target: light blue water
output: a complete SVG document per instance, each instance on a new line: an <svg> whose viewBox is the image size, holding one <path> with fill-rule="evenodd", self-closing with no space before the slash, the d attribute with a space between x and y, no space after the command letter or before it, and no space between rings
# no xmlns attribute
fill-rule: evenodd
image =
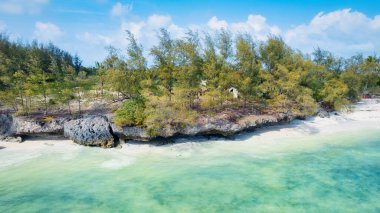
<svg viewBox="0 0 380 213"><path fill-rule="evenodd" d="M127 147L121 150L114 149L108 150L93 148L77 147L64 150L52 146L34 153L3 149L0 153L0 162L8 162L8 165L0 167L0 212L223 212L380 212L380 136L378 128L304 137L295 137L267 145L263 142L241 141L189 144L183 144L154 148L141 152L129 152ZM9 165L9 159L26 157L23 161Z"/></svg>

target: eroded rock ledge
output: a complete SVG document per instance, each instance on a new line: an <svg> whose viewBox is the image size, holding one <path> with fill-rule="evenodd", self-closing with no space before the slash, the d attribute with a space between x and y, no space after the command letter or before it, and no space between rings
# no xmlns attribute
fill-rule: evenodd
<svg viewBox="0 0 380 213"><path fill-rule="evenodd" d="M64 123L64 136L71 139L76 143L83 145L90 146L98 146L108 148L115 147L115 139L112 131L111 126L106 117L102 116L92 116L87 118L72 120Z"/></svg>
<svg viewBox="0 0 380 213"><path fill-rule="evenodd" d="M131 127L119 127L111 122L112 118L108 118L102 115L92 115L77 119L63 118L58 118L47 121L23 117L17 117L7 114L0 114L0 140L14 142L21 142L22 136L55 135L61 135L72 140L76 143L87 146L97 146L107 148L115 147L119 140L126 140L149 141L158 138L167 138L179 136L211 135L230 136L243 131L252 130L264 126L274 125L291 121L297 118L303 117L282 113L270 115L249 115L239 116L233 119L221 116L217 117L204 117L198 120L194 125L190 125L179 127L175 127L163 129L155 136L151 136L145 128L133 126Z"/></svg>

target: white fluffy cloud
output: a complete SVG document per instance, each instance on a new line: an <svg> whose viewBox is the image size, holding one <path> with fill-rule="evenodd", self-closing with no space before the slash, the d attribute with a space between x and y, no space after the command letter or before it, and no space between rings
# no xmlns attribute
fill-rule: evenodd
<svg viewBox="0 0 380 213"><path fill-rule="evenodd" d="M0 13L11 14L23 14L27 13L29 14L38 13L43 6L47 4L50 0L1 0L0 5Z"/></svg>
<svg viewBox="0 0 380 213"><path fill-rule="evenodd" d="M208 21L207 25L210 29L215 30L225 29L225 31L228 27L228 23L224 20L220 20L215 16L214 16Z"/></svg>
<svg viewBox="0 0 380 213"><path fill-rule="evenodd" d="M106 45L116 45L114 46L126 45L125 32L127 30L131 31L134 35L144 46L147 49L158 42L157 38L157 34L160 28L166 28L170 33L173 38L179 38L183 37L188 29L198 30L200 32L206 32L211 33L216 30L225 29L235 33L249 33L255 38L261 40L265 40L270 34L279 35L281 31L276 25L270 25L266 22L266 18L260 15L249 15L246 21L229 23L224 20L219 20L215 15L208 21L206 25L196 25L184 26L184 27L176 25L170 16L154 14L144 20L136 21L122 21L120 27L116 32L112 32L108 34L100 34L82 33L77 35L78 39L92 43L102 43Z"/></svg>
<svg viewBox="0 0 380 213"><path fill-rule="evenodd" d="M122 19L118 28L113 31L105 33L91 33L87 32L76 34L83 47L85 44L92 45L96 56L92 56L92 60L102 60L107 53L100 53L94 49L103 49L105 46L112 45L118 48L124 49L127 43L125 30L131 31L143 46L147 55L147 50L158 42L157 35L160 28L166 28L174 39L183 37L188 29L197 30L202 34L203 32L212 34L215 30L226 29L233 33L249 33L255 40L263 41L267 39L269 35L277 35L282 36L289 45L304 52L309 53L313 51L317 46L342 56L350 56L358 52L366 54L372 54L380 51L380 19L380 15L371 18L362 13L346 9L326 13L320 13L307 23L286 29L281 29L275 25L269 23L264 16L252 14L248 16L246 20L239 22L230 22L213 16L208 21L203 24L196 24L185 26L176 25L171 16L154 14L142 20L128 21ZM81 53L83 56L87 53Z"/></svg>
<svg viewBox="0 0 380 213"><path fill-rule="evenodd" d="M124 16L129 13L132 9L132 5L130 4L123 4L119 2L115 3L117 4L114 4L110 12L110 15L114 17L120 17Z"/></svg>
<svg viewBox="0 0 380 213"><path fill-rule="evenodd" d="M360 52L370 54L380 50L380 17L379 15L372 18L366 16L365 14L347 9L343 9L327 13L320 12L307 24L297 26L287 31L284 36L287 43L293 47L300 49L302 51L310 53L317 47L328 50L343 56L348 56Z"/></svg>
<svg viewBox="0 0 380 213"><path fill-rule="evenodd" d="M104 47L111 45L121 49L125 49L128 43L126 37L126 29L132 32L137 40L144 46L145 54L147 56L149 55L148 52L150 48L158 42L157 34L161 28L166 28L170 33L173 38L179 38L185 36L186 29L179 26L175 24L170 16L153 14L145 19L146 20L130 21L122 20L120 24L119 28L114 31L106 33L93 33L87 32L77 33L76 38L81 42L81 46L92 45L92 51L89 53L85 53L78 49L77 52L81 53L85 62L89 63L90 60L94 60L99 61L103 60L106 55L106 51L98 51L100 50L104 50ZM86 49L90 49L87 46Z"/></svg>
<svg viewBox="0 0 380 213"><path fill-rule="evenodd" d="M59 27L51 23L36 22L34 34L35 38L41 41L47 42L51 41L55 41L63 35L63 33Z"/></svg>
<svg viewBox="0 0 380 213"><path fill-rule="evenodd" d="M77 34L76 38L85 42L101 44L108 45L112 45L123 48L127 44L126 35L126 30L131 31L139 42L143 43L144 47L148 48L157 42L157 34L160 28L166 28L171 34L175 38L179 38L185 35L185 28L180 27L173 23L172 18L168 16L153 14L145 20L137 21L121 21L120 27L116 30L107 34L92 33L86 32Z"/></svg>
<svg viewBox="0 0 380 213"><path fill-rule="evenodd" d="M229 23L224 20L219 20L215 15L210 19L207 24L208 30L218 30L223 29L228 30L234 33L248 33L254 38L258 40L264 40L270 35L280 35L281 31L277 26L273 25L269 25L266 20L266 18L260 15L256 15L250 14L245 22L235 22Z"/></svg>
<svg viewBox="0 0 380 213"><path fill-rule="evenodd" d="M110 45L111 45L112 41L112 38L109 37L104 35L99 34L95 34L87 32L83 32L85 33L80 33L76 35L76 38L80 40L85 41L92 44Z"/></svg>

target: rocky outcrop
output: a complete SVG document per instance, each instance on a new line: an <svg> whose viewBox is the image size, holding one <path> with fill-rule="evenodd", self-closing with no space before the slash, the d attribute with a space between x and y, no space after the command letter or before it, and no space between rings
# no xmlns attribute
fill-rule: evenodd
<svg viewBox="0 0 380 213"><path fill-rule="evenodd" d="M230 136L238 133L244 131L250 130L264 126L268 126L290 121L300 117L290 115L283 113L272 115L254 115L244 116L237 120L232 121L227 118L208 117L199 119L195 124L182 127L176 127L161 129L157 135L153 136L149 135L147 129L140 127L119 127L113 124L112 127L114 133L118 135L122 139L129 139L134 140L147 141L151 140L155 138L168 138L176 136L184 136L207 135L213 135Z"/></svg>
<svg viewBox="0 0 380 213"><path fill-rule="evenodd" d="M64 124L68 119L62 118L58 118L48 121L43 121L41 120L24 117L16 117L15 116L14 121L12 128L12 134L15 135L43 135L50 134L59 135L63 134Z"/></svg>
<svg viewBox="0 0 380 213"><path fill-rule="evenodd" d="M322 118L326 118L330 117L330 116L329 112L325 109L321 107L320 106L317 110L317 116L321 117Z"/></svg>
<svg viewBox="0 0 380 213"><path fill-rule="evenodd" d="M127 127L129 126L123 127L119 127L114 124L113 123L111 127L115 135L116 134L120 139L125 140L135 140L148 141L152 139L153 137L149 135L145 129L141 127L131 126L133 127Z"/></svg>
<svg viewBox="0 0 380 213"><path fill-rule="evenodd" d="M184 135L215 135L230 136L236 134L240 132L254 129L259 127L272 125L290 121L296 117L290 115L282 114L277 114L275 115L255 115L245 116L241 118L236 121L232 121L224 119L220 119L216 120L212 118L208 119L202 123L198 123L195 125L187 126L179 131L179 134Z"/></svg>
<svg viewBox="0 0 380 213"><path fill-rule="evenodd" d="M22 142L22 138L18 136L14 137L13 134L12 129L14 125L14 120L12 116L8 114L0 114L0 139L1 141L10 142L15 142L19 143Z"/></svg>
<svg viewBox="0 0 380 213"><path fill-rule="evenodd" d="M102 116L92 116L80 119L72 120L68 118L55 118L46 122L42 119L38 119L27 117L14 117L8 114L0 114L0 140L10 142L21 142L23 136L32 136L63 135L71 139L76 143L89 146L114 147L115 141L108 119Z"/></svg>
<svg viewBox="0 0 380 213"><path fill-rule="evenodd" d="M98 146L108 148L115 147L115 139L109 122L107 118L102 116L93 116L90 117L68 121L69 122L64 123L64 136L72 140L76 143L87 146Z"/></svg>
<svg viewBox="0 0 380 213"><path fill-rule="evenodd" d="M0 114L0 136L5 136L10 135L10 133L13 123L13 117L11 115L7 114Z"/></svg>
<svg viewBox="0 0 380 213"><path fill-rule="evenodd" d="M68 118L58 118L46 121L24 117L13 117L10 115L0 114L0 139L9 141L18 142L22 141L19 136L40 135L63 135L76 143L87 146L115 147L118 140L115 139L128 140L149 141L158 138L168 138L178 136L213 135L230 136L240 132L250 130L264 126L268 126L290 121L300 117L284 113L280 113L271 115L256 115L238 114L234 112L224 113L214 116L205 116L198 119L194 124L188 125L181 125L160 129L154 136L149 134L147 128L134 126L130 127L119 127L111 122L112 116L109 120L106 116L88 116L83 118L71 120Z"/></svg>

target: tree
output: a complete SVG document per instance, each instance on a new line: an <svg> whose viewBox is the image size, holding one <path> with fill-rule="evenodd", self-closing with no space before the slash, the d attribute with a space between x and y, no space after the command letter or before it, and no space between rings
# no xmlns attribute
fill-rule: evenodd
<svg viewBox="0 0 380 213"><path fill-rule="evenodd" d="M75 72L78 73L80 72L82 65L82 61L76 53L73 59L73 63Z"/></svg>
<svg viewBox="0 0 380 213"><path fill-rule="evenodd" d="M323 50L318 47L312 54L314 58L313 61L318 65L323 65L329 71L333 72L337 74L341 73L343 70L344 62L342 58L340 58L334 57L332 53L325 50Z"/></svg>
<svg viewBox="0 0 380 213"><path fill-rule="evenodd" d="M236 40L236 57L235 55L237 65L237 69L242 75L242 80L239 85L239 90L243 96L244 100L244 104L246 104L248 98L257 96L256 92L257 88L256 88L260 81L259 77L259 73L261 68L261 66L258 55L255 49L255 45L250 35L246 34L244 35L239 35Z"/></svg>
<svg viewBox="0 0 380 213"><path fill-rule="evenodd" d="M283 65L287 64L291 64L292 60L291 56L293 51L288 47L282 39L283 38L273 36L269 37L266 43L261 44L259 48L260 52L261 59L265 69L269 72L275 71L278 64L282 64Z"/></svg>
<svg viewBox="0 0 380 213"><path fill-rule="evenodd" d="M165 90L165 94L169 97L170 102L173 94L173 90L175 82L175 77L174 79L176 68L175 43L170 36L170 34L167 30L162 28L159 35L159 44L151 49L151 54L154 58L154 63L158 73L159 79L160 77L161 84Z"/></svg>
<svg viewBox="0 0 380 213"><path fill-rule="evenodd" d="M204 61L202 69L203 69L203 76L207 82L208 87L214 89L218 87L219 74L220 68L220 64L219 64L217 55L216 50L215 43L213 39L210 35L206 35L204 40L205 46L203 50L203 61Z"/></svg>
<svg viewBox="0 0 380 213"><path fill-rule="evenodd" d="M126 31L127 33L127 39L129 43L127 48L127 52L128 58L127 63L129 67L130 70L134 71L143 72L147 70L147 62L144 56L143 55L143 49L142 45L137 43L136 39L130 31Z"/></svg>
<svg viewBox="0 0 380 213"><path fill-rule="evenodd" d="M342 80L337 78L334 78L326 82L322 90L321 91L321 97L323 97L324 104L328 107L332 109L340 110L341 109L349 104L349 100L347 99L347 95L349 91L348 87Z"/></svg>
<svg viewBox="0 0 380 213"><path fill-rule="evenodd" d="M189 31L186 36L184 40L179 40L176 45L176 53L178 60L178 64L179 70L176 74L176 78L178 82L178 87L186 90L185 95L187 97L188 107L191 108L195 99L195 98L200 91L200 85L202 78L202 71L203 61L200 54L200 40L197 33Z"/></svg>
<svg viewBox="0 0 380 213"><path fill-rule="evenodd" d="M43 100L44 113L46 116L48 109L48 99L50 86L49 82L50 74L45 69L46 65L42 63L44 62L39 58L37 50L35 53L31 55L29 63L29 70L32 74L29 76L29 80L33 85L34 83L33 89L32 89L36 95L41 95Z"/></svg>
<svg viewBox="0 0 380 213"><path fill-rule="evenodd" d="M130 96L134 98L141 98L141 92L140 94L141 87L140 83L145 76L147 68L147 62L144 56L143 55L143 49L141 44L138 44L135 38L131 32L127 31L127 38L129 42L127 49L127 68L129 80L128 79L128 84L130 88Z"/></svg>
<svg viewBox="0 0 380 213"><path fill-rule="evenodd" d="M343 81L346 85L350 85L351 86L347 87L348 91L347 92L348 99L352 101L353 102L358 101L360 98L361 83L361 79L359 75L355 74L356 73L352 70L347 70L341 74L341 77Z"/></svg>
<svg viewBox="0 0 380 213"><path fill-rule="evenodd" d="M83 71L80 71L76 77L74 85L75 85L75 99L77 100L78 104L78 113L81 114L82 112L82 106L83 100L86 94L85 94L89 89L90 85L87 78L86 80L86 77L87 73Z"/></svg>

